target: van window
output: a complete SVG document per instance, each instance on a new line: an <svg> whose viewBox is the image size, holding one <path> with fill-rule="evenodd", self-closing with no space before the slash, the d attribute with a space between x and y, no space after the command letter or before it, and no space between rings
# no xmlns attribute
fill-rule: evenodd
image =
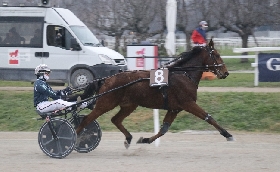
<svg viewBox="0 0 280 172"><path fill-rule="evenodd" d="M35 47L39 48L43 47L43 38L42 40L43 32L44 17L0 17L0 47Z"/></svg>
<svg viewBox="0 0 280 172"><path fill-rule="evenodd" d="M78 38L83 44L83 45L90 46L102 46L99 41L95 36L87 27L81 26L70 26L71 29Z"/></svg>
<svg viewBox="0 0 280 172"><path fill-rule="evenodd" d="M47 44L50 46L54 46L62 48L67 50L71 50L70 49L71 38L74 38L69 31L65 28L61 26L54 25L50 25L48 26L47 27Z"/></svg>

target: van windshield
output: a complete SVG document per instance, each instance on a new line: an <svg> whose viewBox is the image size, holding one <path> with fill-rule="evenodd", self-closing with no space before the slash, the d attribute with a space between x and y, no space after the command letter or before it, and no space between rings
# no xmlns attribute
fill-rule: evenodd
<svg viewBox="0 0 280 172"><path fill-rule="evenodd" d="M89 46L98 46L98 47L102 46L102 45L92 32L86 27L82 26L70 26L70 27L75 34L81 42L82 43L84 44L82 45Z"/></svg>

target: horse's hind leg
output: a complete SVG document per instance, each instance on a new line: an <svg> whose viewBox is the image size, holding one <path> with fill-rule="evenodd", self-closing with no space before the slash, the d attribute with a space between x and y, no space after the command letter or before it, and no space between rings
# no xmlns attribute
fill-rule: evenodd
<svg viewBox="0 0 280 172"><path fill-rule="evenodd" d="M139 143L149 143L149 144L156 140L158 138L164 135L168 130L172 123L176 117L177 115L180 111L176 110L175 111L169 110L165 116L164 120L163 121L163 125L161 127L160 131L155 135L149 138L146 138L140 137L138 141L136 142Z"/></svg>
<svg viewBox="0 0 280 172"><path fill-rule="evenodd" d="M132 136L123 125L122 123L124 119L128 116L136 109L138 105L132 105L128 106L123 106L119 107L121 108L120 110L116 115L112 117L111 122L125 135L126 139L124 143L124 144L127 149L130 145L132 138Z"/></svg>
<svg viewBox="0 0 280 172"><path fill-rule="evenodd" d="M188 103L185 107L187 107L185 110L202 119L203 120L207 121L207 122L215 127L220 133L222 135L229 141L233 141L234 140L232 135L230 134L223 128L212 118L210 114L207 113L194 102L190 102L192 103Z"/></svg>

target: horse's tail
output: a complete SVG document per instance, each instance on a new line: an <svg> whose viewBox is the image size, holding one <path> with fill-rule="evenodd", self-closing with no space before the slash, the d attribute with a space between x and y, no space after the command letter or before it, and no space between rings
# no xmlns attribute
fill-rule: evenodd
<svg viewBox="0 0 280 172"><path fill-rule="evenodd" d="M80 96L82 100L86 99L94 95L95 93L96 95L103 84L104 83L104 79L98 79L93 81L92 81L84 88L84 92L80 94L76 94L74 95L68 96L67 101L76 101L79 96Z"/></svg>
<svg viewBox="0 0 280 172"><path fill-rule="evenodd" d="M95 80L89 83L89 84L85 89L83 94L81 98L84 99L89 97L93 95L98 93L99 91L99 90L103 84L105 79L97 79L99 80Z"/></svg>

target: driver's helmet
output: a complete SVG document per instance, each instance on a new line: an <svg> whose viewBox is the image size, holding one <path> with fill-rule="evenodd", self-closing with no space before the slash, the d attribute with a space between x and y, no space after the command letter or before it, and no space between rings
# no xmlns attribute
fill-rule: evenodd
<svg viewBox="0 0 280 172"><path fill-rule="evenodd" d="M206 21L202 21L199 23L200 27L202 27L204 29L208 28L208 23Z"/></svg>
<svg viewBox="0 0 280 172"><path fill-rule="evenodd" d="M45 64L41 64L35 68L35 73L34 74L38 76L44 75L46 73L50 73L51 72L50 68L46 65Z"/></svg>

